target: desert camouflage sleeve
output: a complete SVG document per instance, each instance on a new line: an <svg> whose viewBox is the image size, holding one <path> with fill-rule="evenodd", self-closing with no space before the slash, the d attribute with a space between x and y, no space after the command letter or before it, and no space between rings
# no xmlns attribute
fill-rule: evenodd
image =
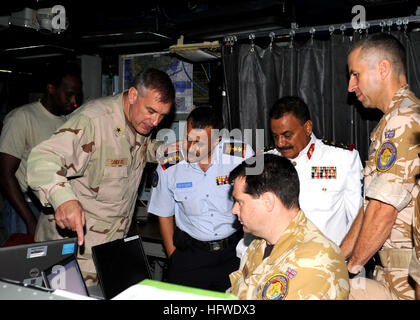
<svg viewBox="0 0 420 320"><path fill-rule="evenodd" d="M27 174L28 184L36 193L43 205L51 204L55 209L65 202L71 200L76 200L77 198L67 178L82 175L87 166L90 159L95 148L95 134L94 125L88 117L80 114L72 117L54 133L52 137L33 148L28 159Z"/></svg>
<svg viewBox="0 0 420 320"><path fill-rule="evenodd" d="M386 127L385 131L395 131L394 137L387 139L396 147L396 159L393 165L376 176L372 181L367 191L366 196L389 204L393 206L399 211L403 209L409 204L412 199L411 193L415 184L415 177L418 172L419 166L418 154L420 151L420 144L417 133L420 132L420 115L414 111L403 114L399 114L398 116L391 118Z"/></svg>
<svg viewBox="0 0 420 320"><path fill-rule="evenodd" d="M348 278L348 274L344 260L341 255L335 247L326 248L329 244L320 242L316 243L304 254L300 253L301 257L294 258L294 264L293 269L297 271L297 276L290 280L290 288L286 299L291 300L342 300L348 299L349 287Z"/></svg>

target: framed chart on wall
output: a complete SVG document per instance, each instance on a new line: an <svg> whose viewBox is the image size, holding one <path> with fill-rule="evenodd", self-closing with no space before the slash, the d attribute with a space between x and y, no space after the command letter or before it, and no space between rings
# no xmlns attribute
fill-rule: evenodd
<svg viewBox="0 0 420 320"><path fill-rule="evenodd" d="M193 109L193 85L192 81L193 73L193 64L181 60L167 52L156 52L152 53L148 53L125 55L121 55L119 63L120 83L120 90L121 92L128 89L136 74L149 67L152 67L163 71L167 73L171 79L176 90L176 113L181 114L187 114Z"/></svg>

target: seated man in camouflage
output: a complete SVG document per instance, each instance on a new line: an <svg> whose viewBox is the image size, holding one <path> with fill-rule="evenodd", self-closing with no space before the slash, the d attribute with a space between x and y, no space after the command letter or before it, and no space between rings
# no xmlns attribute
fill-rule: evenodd
<svg viewBox="0 0 420 320"><path fill-rule="evenodd" d="M244 232L248 232L260 238L253 241L247 250L241 262L239 270L234 272L230 275L231 287L228 292L234 294L240 299L256 299L271 300L294 299L348 299L349 285L348 274L345 262L340 250L333 242L326 238L312 222L306 218L304 212L299 209L299 182L297 173L291 162L287 159L277 155L265 154L256 157L254 164L264 160L264 168L262 173L258 175L252 175L251 164L244 162L234 169L229 176L229 182L234 183L233 194L235 202L232 212L236 215L243 226Z"/></svg>

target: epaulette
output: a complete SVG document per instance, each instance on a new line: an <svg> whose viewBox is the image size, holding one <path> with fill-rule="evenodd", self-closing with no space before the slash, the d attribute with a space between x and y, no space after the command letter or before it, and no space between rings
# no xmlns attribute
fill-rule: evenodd
<svg viewBox="0 0 420 320"><path fill-rule="evenodd" d="M276 146L272 145L270 146L265 146L263 150L265 152L270 151L276 148Z"/></svg>
<svg viewBox="0 0 420 320"><path fill-rule="evenodd" d="M227 142L229 143L224 143L223 149L223 153L226 154L240 157L245 158L246 152L246 145L245 143L235 142Z"/></svg>
<svg viewBox="0 0 420 320"><path fill-rule="evenodd" d="M260 149L256 150L256 153L255 154L257 155L268 152L269 151L274 150L276 147L272 145L270 146L266 146L262 149Z"/></svg>
<svg viewBox="0 0 420 320"><path fill-rule="evenodd" d="M160 160L160 163L163 169L164 170L165 170L174 165L178 163L184 159L182 154L180 151L176 151L176 152L171 153L166 156Z"/></svg>
<svg viewBox="0 0 420 320"><path fill-rule="evenodd" d="M353 151L355 149L355 145L353 144L347 145L343 143L339 142L330 141L326 139L322 139L322 142L326 145L337 147L351 151Z"/></svg>

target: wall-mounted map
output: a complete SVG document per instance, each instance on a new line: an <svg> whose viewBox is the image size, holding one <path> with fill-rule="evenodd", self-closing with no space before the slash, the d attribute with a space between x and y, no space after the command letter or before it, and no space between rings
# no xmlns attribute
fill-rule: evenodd
<svg viewBox="0 0 420 320"><path fill-rule="evenodd" d="M170 77L176 90L176 113L188 113L192 110L193 104L193 89L192 85L193 65L183 61L165 52L160 52L158 53L137 54L120 56L120 67L122 68L123 82L123 91L129 87L137 73L149 67L153 67L166 72Z"/></svg>

